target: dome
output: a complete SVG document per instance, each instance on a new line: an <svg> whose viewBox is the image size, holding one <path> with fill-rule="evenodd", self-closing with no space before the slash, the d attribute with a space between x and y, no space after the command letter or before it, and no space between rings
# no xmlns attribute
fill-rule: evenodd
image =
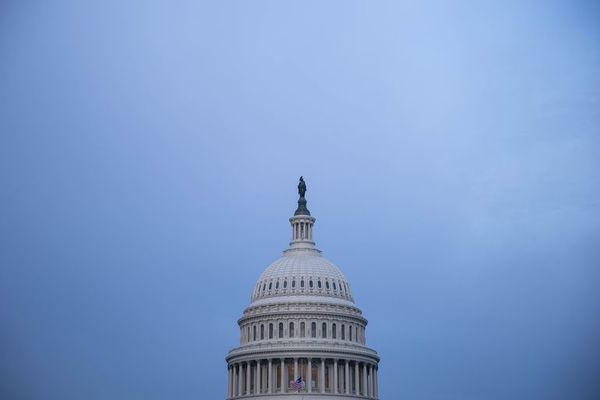
<svg viewBox="0 0 600 400"><path fill-rule="evenodd" d="M237 322L240 335L239 345L229 351L226 357L227 367L227 400L378 400L378 366L380 358L375 350L367 346L366 335L367 320L354 302L348 281L337 266L325 258L315 246L312 229L315 221L307 207L305 182L301 176L298 186L298 207L289 221L291 225L291 240L281 256L263 271L253 289L250 306L246 307Z"/></svg>
<svg viewBox="0 0 600 400"><path fill-rule="evenodd" d="M338 267L321 255L320 251L316 249L306 248L297 249L291 248L284 252L283 256L271 264L261 275L255 287L252 297L253 306L258 302L264 303L276 301L280 302L295 301L322 301L331 302L331 298L336 299L338 303L353 303L352 293L347 280Z"/></svg>

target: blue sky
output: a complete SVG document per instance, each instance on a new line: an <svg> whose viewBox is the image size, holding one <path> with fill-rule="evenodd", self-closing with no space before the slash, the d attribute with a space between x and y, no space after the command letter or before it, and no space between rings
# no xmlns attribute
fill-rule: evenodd
<svg viewBox="0 0 600 400"><path fill-rule="evenodd" d="M226 352L238 343L237 321L262 270L279 256L289 240L288 218L295 208L297 178L305 176L318 247L349 277L357 303L369 320L367 342L381 353L380 390L381 399L596 399L600 394L600 78L600 8L592 1L416 2L142 1L56 1L3 1L0 8L0 396L12 399L221 399L226 396Z"/></svg>

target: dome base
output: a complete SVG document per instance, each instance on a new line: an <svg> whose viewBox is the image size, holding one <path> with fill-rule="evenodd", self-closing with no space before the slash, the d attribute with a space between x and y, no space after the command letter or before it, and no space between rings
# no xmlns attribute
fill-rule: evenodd
<svg viewBox="0 0 600 400"><path fill-rule="evenodd" d="M279 393L271 394L251 395L235 397L233 398L238 399L267 400L321 400L328 399L347 400L368 399L375 400L378 398L359 395L347 394L319 393L310 393L302 392L300 393Z"/></svg>

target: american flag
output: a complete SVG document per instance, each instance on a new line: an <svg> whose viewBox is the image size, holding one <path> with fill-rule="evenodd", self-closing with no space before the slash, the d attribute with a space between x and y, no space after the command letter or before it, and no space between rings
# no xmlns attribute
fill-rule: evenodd
<svg viewBox="0 0 600 400"><path fill-rule="evenodd" d="M300 377L296 380L291 382L290 385L291 389L292 389L298 392L304 389L304 382L302 379L302 377Z"/></svg>

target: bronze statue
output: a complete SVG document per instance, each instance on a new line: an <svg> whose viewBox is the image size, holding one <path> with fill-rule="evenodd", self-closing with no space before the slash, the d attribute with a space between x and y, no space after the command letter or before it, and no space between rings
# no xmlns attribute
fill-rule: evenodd
<svg viewBox="0 0 600 400"><path fill-rule="evenodd" d="M298 188L298 192L301 198L303 198L305 195L306 189L306 185L304 180L302 176L301 176L299 180Z"/></svg>
<svg viewBox="0 0 600 400"><path fill-rule="evenodd" d="M295 212L294 215L306 215L310 216L310 212L307 208L306 206L307 202L305 197L306 188L306 184L302 176L301 176L299 180L298 187L298 193L300 197L299 196L298 203L298 207Z"/></svg>

